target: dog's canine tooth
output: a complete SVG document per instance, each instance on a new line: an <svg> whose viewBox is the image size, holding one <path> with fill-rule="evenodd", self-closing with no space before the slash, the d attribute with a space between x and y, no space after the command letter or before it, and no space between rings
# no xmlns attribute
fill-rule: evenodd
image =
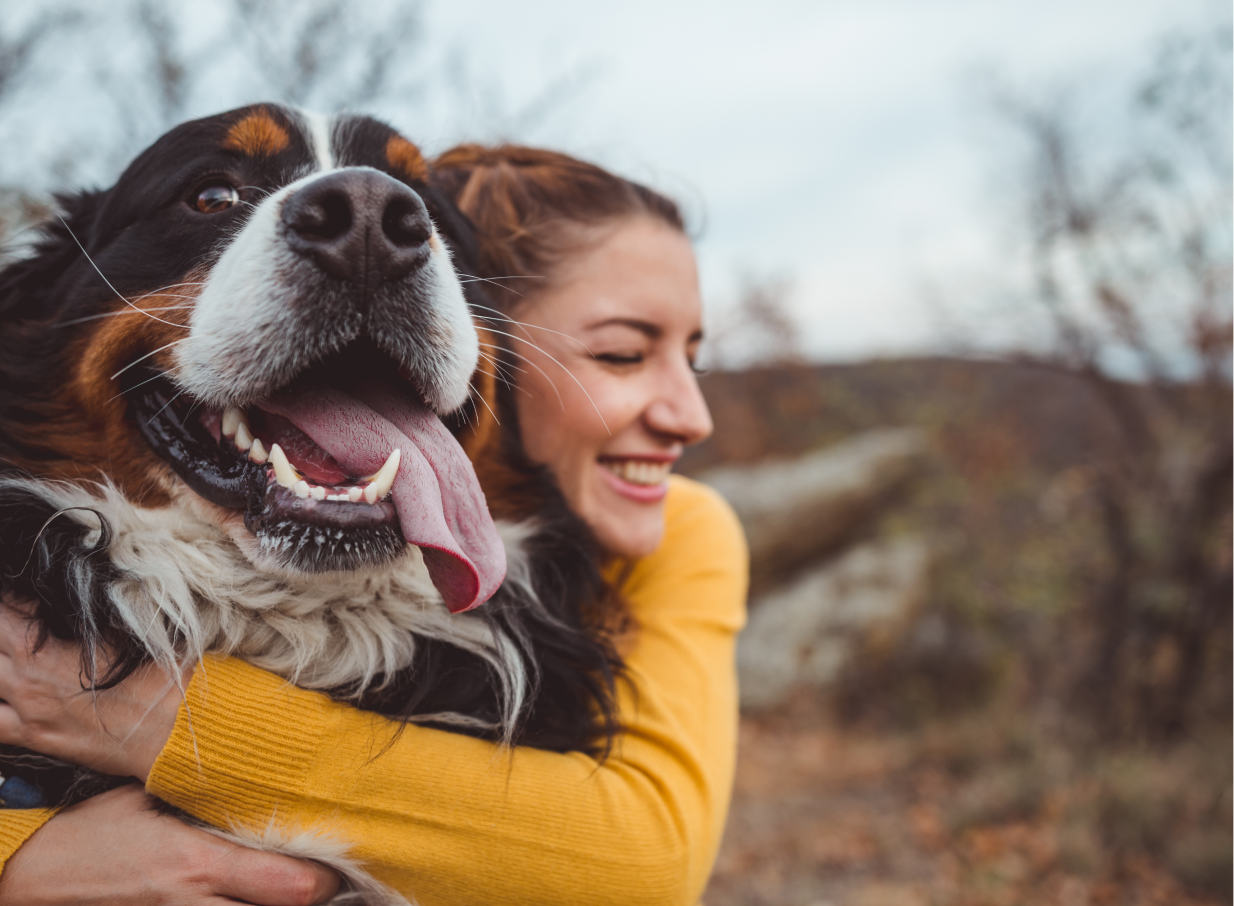
<svg viewBox="0 0 1234 906"><path fill-rule="evenodd" d="M376 499L384 498L391 490L401 459L401 450L396 448L389 456L379 471L372 477L370 485L365 490L366 500L368 496L368 488L372 488Z"/></svg>
<svg viewBox="0 0 1234 906"><path fill-rule="evenodd" d="M246 452L250 449L255 439L252 434L248 426L244 421L240 421L235 432L234 443L239 450Z"/></svg>
<svg viewBox="0 0 1234 906"><path fill-rule="evenodd" d="M292 489L296 496L302 498L307 498L310 494L310 489L308 484L305 480L301 479L302 480L296 481Z"/></svg>
<svg viewBox="0 0 1234 906"><path fill-rule="evenodd" d="M248 452L250 460L259 464L264 463L269 459L269 454L265 449L259 438L255 438Z"/></svg>
<svg viewBox="0 0 1234 906"><path fill-rule="evenodd" d="M274 470L276 480L281 487L290 488L296 485L298 478L296 473L280 446L276 443L272 445L268 458Z"/></svg>
<svg viewBox="0 0 1234 906"><path fill-rule="evenodd" d="M245 421L244 415L238 407L232 406L228 406L224 411L222 416L221 431L223 436L230 438L236 435L239 425Z"/></svg>

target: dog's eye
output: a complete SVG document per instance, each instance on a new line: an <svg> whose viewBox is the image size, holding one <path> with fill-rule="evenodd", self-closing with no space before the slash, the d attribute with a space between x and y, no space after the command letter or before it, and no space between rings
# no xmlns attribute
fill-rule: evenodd
<svg viewBox="0 0 1234 906"><path fill-rule="evenodd" d="M195 206L199 212L207 214L217 213L228 209L239 203L240 199L237 189L228 183L216 182L202 186L196 195Z"/></svg>

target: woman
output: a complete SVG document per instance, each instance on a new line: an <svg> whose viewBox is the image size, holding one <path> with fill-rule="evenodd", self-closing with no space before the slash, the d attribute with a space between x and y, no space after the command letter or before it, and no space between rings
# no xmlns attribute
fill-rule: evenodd
<svg viewBox="0 0 1234 906"><path fill-rule="evenodd" d="M527 453L551 469L568 499L614 559L609 567L636 627L625 645L629 679L618 692L621 734L607 759L518 748L508 760L489 742L412 725L397 735L394 724L296 688L236 660L209 660L193 673L184 706L155 671L134 676L93 703L80 693L76 650L51 647L30 659L12 613L0 630L0 739L142 779L151 793L217 825L264 825L273 813L290 826L329 825L376 876L421 902L696 902L719 845L732 777L736 718L732 641L744 617L745 550L732 513L709 490L666 474L684 446L708 436L712 425L691 369L701 334L701 310L694 259L675 206L655 193L563 155L526 148L463 146L436 162L446 188L477 224L485 273L502 275L490 329L507 335L520 368L513 400ZM39 811L0 813L0 903L312 903L328 897L337 881L329 872L284 857L231 849L218 839L148 811L146 794L131 786L97 797L54 817Z"/></svg>

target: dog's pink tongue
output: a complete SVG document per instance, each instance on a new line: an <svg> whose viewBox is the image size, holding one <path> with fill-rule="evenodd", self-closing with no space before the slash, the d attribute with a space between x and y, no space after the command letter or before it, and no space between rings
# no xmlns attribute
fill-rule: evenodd
<svg viewBox="0 0 1234 906"><path fill-rule="evenodd" d="M451 612L467 611L489 599L503 581L506 567L504 550L475 473L462 449L437 417L420 405L399 396L388 388L376 385L362 386L355 396L330 388L281 395L261 406L287 418L355 476L374 474L394 449L401 449L401 460L391 493L405 540L421 548L429 573Z"/></svg>

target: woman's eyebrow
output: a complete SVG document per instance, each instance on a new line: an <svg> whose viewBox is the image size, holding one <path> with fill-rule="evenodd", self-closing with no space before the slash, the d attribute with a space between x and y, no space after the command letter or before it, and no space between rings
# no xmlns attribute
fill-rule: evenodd
<svg viewBox="0 0 1234 906"><path fill-rule="evenodd" d="M650 339L655 340L662 336L663 330L659 325L639 319L618 317L610 318L588 325L586 330L592 330L614 325L628 327L642 333Z"/></svg>

